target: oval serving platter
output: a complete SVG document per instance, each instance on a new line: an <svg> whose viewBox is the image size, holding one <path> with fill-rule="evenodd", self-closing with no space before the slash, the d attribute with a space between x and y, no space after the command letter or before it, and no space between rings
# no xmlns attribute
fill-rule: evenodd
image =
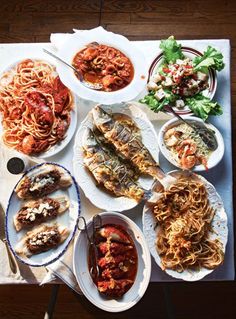
<svg viewBox="0 0 236 319"><path fill-rule="evenodd" d="M73 169L76 180L88 199L96 206L102 209L113 211L119 211L119 212L133 208L139 203L133 199L125 197L116 197L110 194L101 188L97 187L95 179L84 165L83 158L84 158L82 144L83 134L88 127L93 129L93 120L92 111L90 111L80 126L76 134L74 148L73 165ZM152 124L145 113L134 103L127 103L113 104L112 106L104 105L100 106L108 113L121 113L130 116L139 127L143 142L150 152L157 163L159 163L159 152L156 132ZM150 189L153 182L153 178L146 176L141 176L138 181L141 186L145 189Z"/></svg>
<svg viewBox="0 0 236 319"><path fill-rule="evenodd" d="M9 199L6 214L6 234L8 243L14 255L22 262L30 266L37 267L42 266L46 266L54 262L64 254L70 242L75 234L77 225L78 217L80 214L80 197L78 187L76 182L74 178L68 170L64 167L58 164L49 162L37 165L29 169L22 177L18 182L14 188ZM18 198L15 192L17 186L24 176L32 176L36 173L40 172L41 167L48 164L56 166L64 170L72 179L72 184L67 188L59 189L48 195L49 197L54 198L58 196L64 195L68 197L70 201L70 205L69 209L62 214L53 219L48 222L44 222L47 224L52 224L56 222L60 225L65 226L69 229L70 232L69 235L64 242L54 249L52 249L42 253L30 256L31 257L19 256L15 251L15 247L18 243L30 229L23 229L17 232L13 224L13 219L16 214L23 205L24 205L25 201Z"/></svg>
<svg viewBox="0 0 236 319"><path fill-rule="evenodd" d="M60 141L56 144L51 147L47 151L41 152L42 153L31 155L36 159L45 159L49 157L53 156L57 154L65 148L72 138L75 132L77 124L77 120L78 114L77 109L78 103L78 99L74 93L70 90L70 93L72 97L73 102L72 107L72 109L70 113L71 117L71 120L68 128L65 135L64 139ZM7 67L2 70L0 77L0 87L1 85L1 80L4 75L4 73L9 72L9 71L14 69L17 65L19 63L25 59L29 59L43 61L47 62L55 68L55 75L58 75L54 61L52 63L52 60L48 59L48 57L45 58L43 53L42 52L42 57L33 57L25 56L25 58L22 57L21 59L11 63ZM1 123L2 121L2 117L0 112L0 137L3 133L3 128Z"/></svg>
<svg viewBox="0 0 236 319"><path fill-rule="evenodd" d="M109 298L99 293L89 273L88 266L88 242L85 232L81 231L76 239L74 246L73 263L73 267L76 278L81 289L84 294L89 301L99 308L109 312L119 312L127 310L134 306L143 296L149 284L151 272L151 259L149 250L143 234L139 227L129 218L119 213L111 212L110 211L99 214L101 216L103 225L108 224L114 224L122 226L132 238L136 248L138 256L138 267L136 277L134 282L130 289L120 298ZM89 235L92 231L92 219L90 219L87 224Z"/></svg>
<svg viewBox="0 0 236 319"><path fill-rule="evenodd" d="M182 177L193 178L200 181L204 183L208 193L209 202L216 212L214 217L212 221L212 230L213 230L210 234L210 239L219 239L222 244L224 254L228 238L227 215L225 211L223 202L220 196L216 191L215 187L203 177L192 172L188 171L173 171L168 173L169 174L175 177ZM156 241L158 232L160 228L158 226L154 216L149 206L145 204L143 211L142 224L143 222L143 231L151 253L157 265L161 268L161 259L157 251L156 246ZM185 270L182 272L178 272L171 269L166 269L165 272L169 275L174 278L181 279L187 281L196 281L200 280L211 273L217 269L207 269L202 267L200 270Z"/></svg>
<svg viewBox="0 0 236 319"><path fill-rule="evenodd" d="M202 92L203 95L211 99L214 97L216 91L217 85L217 75L215 70L211 69L209 71L209 77L208 82L209 88L203 91ZM152 75L156 73L157 68L161 65L163 56L163 53L160 53L153 61L149 69L149 74L148 81L149 81ZM197 56L202 56L203 54L199 51L193 48L183 46L182 49L183 54L188 58L192 59L196 57ZM194 113L187 107L189 106L185 106L183 109L179 109L175 107L174 108L175 111L180 115L190 115Z"/></svg>

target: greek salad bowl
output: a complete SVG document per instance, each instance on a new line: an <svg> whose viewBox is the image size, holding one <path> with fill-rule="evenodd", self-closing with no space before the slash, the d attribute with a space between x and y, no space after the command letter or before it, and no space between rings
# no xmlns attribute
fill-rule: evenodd
<svg viewBox="0 0 236 319"><path fill-rule="evenodd" d="M165 106L171 106L177 112L182 115L193 114L201 118L205 121L209 115L221 115L223 111L220 105L215 101L213 101L217 86L217 75L216 71L221 71L225 66L222 53L218 49L208 46L202 53L194 48L183 46L172 36L167 39L161 41L160 46L161 51L151 64L149 71L149 76L147 84L147 89L148 93L139 101L149 106L149 108L155 112L166 111Z"/></svg>

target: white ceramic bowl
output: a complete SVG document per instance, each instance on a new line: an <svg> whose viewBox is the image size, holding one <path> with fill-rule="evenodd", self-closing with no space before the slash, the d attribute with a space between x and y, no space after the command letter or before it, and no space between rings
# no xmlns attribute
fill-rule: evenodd
<svg viewBox="0 0 236 319"><path fill-rule="evenodd" d="M203 91L202 92L203 95L211 99L213 99L214 96L216 91L217 85L217 75L215 70L213 69L209 69L209 71L208 76L209 74L208 83L209 87ZM163 59L163 53L160 53L154 60L151 65L149 69L149 75L148 82L152 75L156 74L158 68L161 64ZM190 58L191 60L198 56L202 56L203 54L199 51L195 49L188 47L182 46L182 51L185 57ZM174 110L179 114L182 115L193 114L193 112L189 109L187 105L182 109L179 109L175 107L174 106Z"/></svg>
<svg viewBox="0 0 236 319"><path fill-rule="evenodd" d="M217 128L211 124L206 123L201 119L196 117L190 116L184 115L186 116L181 116L188 122L193 123L197 123L198 125L205 126L215 132L215 135L218 145L217 149L211 153L207 162L208 169L212 168L218 164L221 160L224 154L224 142L223 138L221 134ZM171 152L166 146L164 140L164 135L167 130L178 125L182 123L181 120L177 119L178 118L173 118L164 124L161 128L158 137L158 141L159 147L162 153L167 160L171 163L177 167L182 168L180 164L176 161ZM202 171L206 170L203 164L194 166L191 170L194 171Z"/></svg>
<svg viewBox="0 0 236 319"><path fill-rule="evenodd" d="M143 234L139 227L129 218L121 214L113 212L106 212L99 214L101 215L103 224L115 224L123 226L134 241L138 256L138 266L137 273L134 284L131 287L120 299L113 299L107 298L98 292L97 288L90 275L88 269L88 241L85 232L81 231L75 242L74 247L73 266L75 275L82 291L89 301L99 308L109 312L119 312L127 310L136 304L143 296L148 286L151 273L151 259L149 250ZM89 220L87 224L90 235L92 231L92 220Z"/></svg>
<svg viewBox="0 0 236 319"><path fill-rule="evenodd" d="M188 171L175 171L167 173L175 177L195 178L194 179L204 183L208 193L208 196L211 207L215 210L215 214L211 225L213 231L208 234L211 240L218 239L222 244L222 248L223 252L225 252L228 236L227 215L225 211L223 202L220 196L217 192L214 186L210 183L203 177L192 172ZM161 259L157 251L156 246L156 241L158 232L160 228L157 225L157 221L154 216L152 211L148 205L145 205L143 211L143 231L149 247L151 253L157 265L161 268ZM208 269L203 267L195 270L185 270L182 272L175 271L171 269L166 269L165 272L169 275L174 278L181 279L187 281L196 281L200 280L214 271L214 269Z"/></svg>
<svg viewBox="0 0 236 319"><path fill-rule="evenodd" d="M58 55L59 56L68 63L71 64L76 54L80 51L85 48L85 46L92 42L96 42L116 48L126 55L132 62L134 69L134 77L130 84L124 88L117 91L111 92L98 91L85 87L78 79L74 73L74 71L60 62L57 62L57 70L63 83L81 98L104 104L109 104L132 100L146 87L148 68L144 55L128 39L121 35L106 31L101 27L89 30L76 32L69 37L63 44L59 50Z"/></svg>

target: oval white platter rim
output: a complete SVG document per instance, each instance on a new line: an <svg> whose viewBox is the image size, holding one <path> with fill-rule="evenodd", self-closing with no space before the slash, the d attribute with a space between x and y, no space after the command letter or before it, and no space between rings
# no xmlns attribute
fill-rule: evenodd
<svg viewBox="0 0 236 319"><path fill-rule="evenodd" d="M202 124L208 128L213 130L215 133L215 135L218 145L217 149L211 153L209 157L208 164L208 170L216 166L222 159L224 155L224 150L225 150L223 137L219 130L213 125L211 123L207 123L205 122L201 119L200 118L188 115L186 115L182 116L182 118L188 121L188 120L192 122L198 122ZM181 169L184 169L179 165L181 164L177 163L165 145L164 140L164 134L167 130L169 128L174 127L178 124L176 123L181 123L181 120L177 119L178 118L173 118L165 123L161 128L158 135L158 142L159 148L164 157L172 164L177 167ZM195 166L191 170L195 172L206 171L204 165L200 164Z"/></svg>
<svg viewBox="0 0 236 319"><path fill-rule="evenodd" d="M209 71L209 77L208 82L209 86L213 86L212 92L208 89L207 89L203 91L202 92L203 95L210 98L210 100L212 100L215 94L217 87L217 74L215 70L211 68ZM155 72L158 67L161 63L162 62L163 52L161 52L153 61L149 69L149 72L148 81ZM185 54L187 53L186 57L191 57L202 56L203 54L199 51L193 48L184 46L183 45L182 50ZM188 115L195 114L187 107L189 106L185 106L184 109L182 109L174 108L176 112L180 115Z"/></svg>
<svg viewBox="0 0 236 319"><path fill-rule="evenodd" d="M131 61L134 67L134 77L130 84L124 88L113 92L98 91L87 88L78 80L73 71L63 64L57 61L57 69L63 83L81 98L99 103L110 104L132 100L145 88L148 74L148 66L145 57L139 49L125 37L121 35L106 31L101 27L98 28L76 32L69 37L63 44L58 53L59 56L68 63L71 64L75 54L84 48L88 44L95 41L101 44L109 45L119 50L127 56Z"/></svg>
<svg viewBox="0 0 236 319"><path fill-rule="evenodd" d="M212 224L212 228L216 227L220 227L221 233L216 236L216 234L211 233L209 238L219 238L222 243L223 247L223 252L225 253L228 236L228 228L227 223L228 219L224 206L223 202L220 196L217 192L214 186L202 176L198 174L194 173L190 171L181 171L175 170L168 173L174 176L181 174L188 176L192 175L200 179L204 184L209 194L209 199L213 207L213 201L215 201L214 206L216 213L213 219ZM157 226L155 230L153 226L157 223L150 208L146 204L143 209L142 221L143 227L143 232L149 247L149 249L157 265L161 268L161 260L159 255L156 249L156 242L157 234L159 227ZM207 269L202 267L200 271L188 270L184 270L182 273L169 269L164 270L167 274L174 278L179 279L186 281L195 281L200 280L211 273L217 269Z"/></svg>
<svg viewBox="0 0 236 319"><path fill-rule="evenodd" d="M87 198L96 206L101 209L104 209L112 211L123 211L131 209L138 205L139 203L133 199L122 196L123 197L116 197L104 191L96 186L96 182L92 175L85 167L83 161L82 138L84 130L92 125L92 111L90 111L82 122L76 133L73 156L73 170L75 178L77 182ZM138 114L135 118L131 116L137 124L140 130L144 144L147 146L147 141L151 136L151 141L156 143L156 147L150 143L147 148L153 156L155 160L159 163L159 151L156 132L152 124L145 113L133 102L129 103L118 103L111 106L103 105L102 106L106 112L110 110L114 113L123 113L129 115L136 112ZM140 182L141 186L146 187L150 189L153 181L153 179L149 177L141 177ZM140 127L140 123L145 123L145 130ZM149 146L152 145L152 148Z"/></svg>
<svg viewBox="0 0 236 319"><path fill-rule="evenodd" d="M44 159L55 155L62 151L69 143L71 140L76 130L77 125L77 121L78 111L77 112L78 97L69 89L70 93L72 96L72 109L70 113L71 117L69 128L67 129L65 138L54 145L48 150L39 154L34 154L33 156L29 156L38 159ZM30 56L26 56L20 59L10 63L1 71L0 76L0 81L3 74L17 66L17 64L25 60L26 59L38 60L47 62L55 68L55 74L56 72L58 76L59 75L57 71L56 70L56 64L51 61L53 60L48 59L43 56L44 57ZM0 113L0 137L2 133L3 134L2 120L2 116ZM21 154L25 155L27 155L22 152L15 150L16 151Z"/></svg>
<svg viewBox="0 0 236 319"><path fill-rule="evenodd" d="M118 220L117 224L119 224L119 220L120 220L127 225L128 232L131 236L136 246L138 254L137 244L137 240L138 241L143 258L142 259L144 263L145 267L145 274L142 273L143 277L143 285L142 290L137 292L138 295L132 300L127 303L121 307L117 307L104 305L100 302L95 301L95 299L91 297L89 289L85 289L86 284L85 286L84 282L89 282L93 287L96 292L97 296L106 303L110 303L114 300L118 303L122 299L106 299L106 297L102 298L101 294L99 293L96 286L93 282L88 272L88 276L89 280L81 280L81 273L76 264L84 258L80 259L79 249L80 237L84 235L80 232L76 239L74 244L73 265L73 270L80 288L83 293L90 302L101 309L110 312L121 312L129 309L135 305L143 296L148 286L150 281L151 271L151 258L149 250L143 234L140 228L136 224L136 223L126 216L122 214L115 212L107 211L99 214L103 217L103 224L108 223L104 220L111 218ZM132 294L132 288L135 292L135 285L139 271L139 260L138 262L138 268L136 277L134 283L127 293L122 298L126 298L127 295ZM92 222L92 218L87 222L88 230ZM138 261L141 256L138 255ZM87 264L87 258L86 261Z"/></svg>
<svg viewBox="0 0 236 319"><path fill-rule="evenodd" d="M27 170L22 176L16 184L9 198L7 206L5 222L5 232L7 241L10 248L14 256L22 263L32 267L39 267L46 266L54 262L60 258L66 251L70 243L74 237L77 229L77 222L80 215L81 207L81 203L78 185L75 179L68 169L61 165L57 163L49 162L44 162L46 163L41 163L34 166ZM45 164L54 165L59 167L65 170L69 175L72 179L72 184L73 185L69 186L74 188L74 192L76 195L76 201L74 198L75 207L71 209L71 199L68 195L70 202L70 207L69 209L71 214L71 218L74 222L74 227L70 228L70 233L66 240L55 249L59 251L55 257L50 260L43 262L39 264L30 262L34 257L33 255L29 258L20 256L16 253L12 243L9 227L9 223L12 222L12 230L18 235L13 225L13 220L9 222L9 211L12 199L15 194L15 189L23 177L37 169ZM41 256L45 254L48 255L55 253L55 250L49 250L49 251L36 255L35 256ZM53 224L58 219L53 219L47 223ZM25 230L24 233L25 233L30 230ZM17 213L15 212L12 214L14 215ZM51 194L47 195L51 197ZM47 256L45 259L49 259ZM16 199L20 201L17 197ZM21 234L21 238L23 237Z"/></svg>

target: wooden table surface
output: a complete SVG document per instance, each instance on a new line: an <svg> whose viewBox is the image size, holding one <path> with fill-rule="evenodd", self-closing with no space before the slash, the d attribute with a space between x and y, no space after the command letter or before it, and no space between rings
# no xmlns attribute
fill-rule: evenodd
<svg viewBox="0 0 236 319"><path fill-rule="evenodd" d="M188 0L162 0L158 1L152 0L90 0L28 0L24 1L16 0L0 1L0 43L29 42L48 42L51 32L71 32L72 28L87 29L101 25L108 30L125 35L131 40L162 39L174 34L177 39L201 39L224 38L230 39L232 48L232 67L231 71L232 85L232 109L233 139L235 139L236 101L236 1L216 0ZM78 318L82 319L99 318L140 318L212 319L228 319L235 318L236 312L236 282L194 283L184 283L151 283L143 299L137 305L127 312L114 315L101 311L93 306L83 297L78 297L65 285L61 285L55 310L54 318ZM28 286L0 286L0 318L22 318L27 319L42 318L50 295L51 286L42 287ZM233 147L233 156L235 156L235 147Z"/></svg>

